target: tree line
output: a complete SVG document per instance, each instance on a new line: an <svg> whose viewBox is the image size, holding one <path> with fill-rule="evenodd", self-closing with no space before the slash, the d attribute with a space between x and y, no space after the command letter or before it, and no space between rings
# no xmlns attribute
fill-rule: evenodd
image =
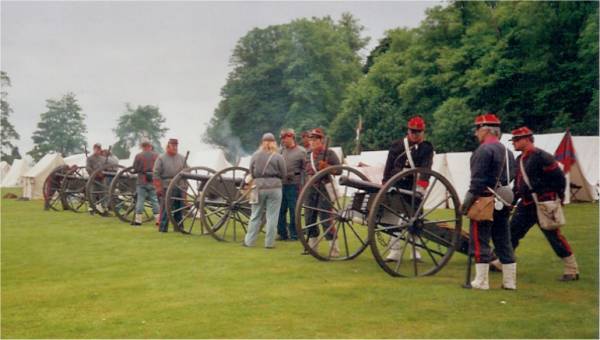
<svg viewBox="0 0 600 340"><path fill-rule="evenodd" d="M391 28L362 64L359 52L366 43L362 26L348 13L337 24L328 17L296 20L290 23L252 30L238 41L231 59L234 68L221 91L222 98L205 133L205 140L234 152L240 143L244 152L253 151L263 131L277 131L283 127L292 127L299 131L318 126L326 128L335 145L342 145L347 153L356 149L355 137L358 120L362 120L361 146L363 150L387 149L392 141L404 135L408 118L417 113L426 119L428 137L440 152L472 150L475 142L471 132L474 115L492 111L501 117L503 130L508 131L520 125L527 125L537 133L555 132L570 129L574 135L596 135L598 131L598 2L471 2L455 1L447 5L428 9L425 18L417 28Z"/></svg>
<svg viewBox="0 0 600 340"><path fill-rule="evenodd" d="M60 98L46 100L46 111L41 113L37 128L31 137L34 143L33 149L27 152L36 162L49 152L56 152L65 157L74 154L83 153L88 144L86 137L87 128L84 121L86 116L83 112L74 93L67 93ZM148 105L134 107L126 103L125 110L119 117L117 121L117 127L113 129L117 142L112 145L111 153L122 160L130 156L130 150L135 148L142 137L148 138L154 146L156 151L162 152L160 140L168 130L164 125L166 121L156 106ZM11 164L13 160L21 158L18 148L14 144L21 138L9 120L9 116L13 111L8 102L8 89L11 85L10 79L7 73L2 70L1 123L1 159Z"/></svg>

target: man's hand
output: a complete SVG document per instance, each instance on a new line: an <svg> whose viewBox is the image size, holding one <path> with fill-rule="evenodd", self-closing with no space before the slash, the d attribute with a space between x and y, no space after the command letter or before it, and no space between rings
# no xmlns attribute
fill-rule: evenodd
<svg viewBox="0 0 600 340"><path fill-rule="evenodd" d="M328 167L329 165L326 161L322 160L320 160L318 166L319 170L322 170Z"/></svg>
<svg viewBox="0 0 600 340"><path fill-rule="evenodd" d="M461 207L460 212L462 215L466 215L468 211L475 201L475 197L472 193L468 192L467 192L463 201L463 203Z"/></svg>

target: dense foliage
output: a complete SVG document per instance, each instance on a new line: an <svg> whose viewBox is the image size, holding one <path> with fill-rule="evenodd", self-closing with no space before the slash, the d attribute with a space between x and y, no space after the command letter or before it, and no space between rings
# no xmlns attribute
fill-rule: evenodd
<svg viewBox="0 0 600 340"><path fill-rule="evenodd" d="M287 24L252 30L238 42L232 57L233 70L222 90L222 99L205 133L205 141L234 151L242 145L246 152L255 147L263 131L277 131L284 126L302 130L318 126L327 128L336 144L341 144L347 152L355 149L356 127L360 116L363 122L361 145L363 150L386 149L393 140L404 135L407 118L420 113L427 121L427 134L439 152L472 150L475 142L471 136L472 122L475 115L490 111L498 114L503 121L502 128L506 131L525 124L538 133L555 132L567 129L578 135L596 135L598 131L598 2L469 2L455 1L447 5L430 8L419 27L412 29L401 28L391 29L360 66L359 52L367 40L361 36L362 28L348 13L336 24L329 18L300 19Z"/></svg>
<svg viewBox="0 0 600 340"><path fill-rule="evenodd" d="M33 134L32 138L34 143L34 148L28 153L36 162L49 152L56 152L64 156L82 152L87 143L85 138L86 128L84 122L85 114L83 114L75 96L73 93L68 93L58 100L49 98L46 102L47 112L41 114L41 120L37 125L37 129Z"/></svg>
<svg viewBox="0 0 600 340"><path fill-rule="evenodd" d="M153 144L155 151L162 152L160 140L169 129L164 127L165 119L160 112L158 107L149 105L143 106L139 106L135 109L128 104L126 104L126 111L118 118L117 127L113 130L118 140L112 148L112 153L119 158L124 159L128 158L130 154L130 149L138 144L143 136L148 138Z"/></svg>
<svg viewBox="0 0 600 340"><path fill-rule="evenodd" d="M247 152L255 148L264 132L270 131L277 134L282 127L291 127L299 131L319 126L328 126L338 112L347 86L361 77L361 65L358 53L368 42L360 34L363 29L351 15L345 13L337 23L328 17L296 20L287 24L271 26L263 29L255 28L239 40L234 50L231 62L234 68L221 91L222 98L206 131L205 140L235 153L240 148Z"/></svg>
<svg viewBox="0 0 600 340"><path fill-rule="evenodd" d="M18 141L20 137L9 120L9 116L13 111L7 100L8 93L7 88L11 86L10 79L5 71L0 71L0 78L1 88L0 92L1 96L0 103L0 141L1 139L0 158L3 161L7 161L10 165L14 159L21 159L20 154L17 147L13 144L13 141Z"/></svg>
<svg viewBox="0 0 600 340"><path fill-rule="evenodd" d="M417 114L424 116L428 123L428 138L432 140L438 152L471 150L474 142L470 135L472 120L476 114L491 111L497 113L503 121L502 127L504 131L526 124L537 133L563 131L568 128L576 135L596 135L598 131L598 2L454 2L446 7L439 6L428 10L426 18L417 29L391 29L371 53L364 68L367 74L349 88L340 112L330 126L335 142L343 144L347 151L354 149L354 128L360 114L364 125L362 140L363 149L386 149L392 140L404 135L406 122L410 116Z"/></svg>

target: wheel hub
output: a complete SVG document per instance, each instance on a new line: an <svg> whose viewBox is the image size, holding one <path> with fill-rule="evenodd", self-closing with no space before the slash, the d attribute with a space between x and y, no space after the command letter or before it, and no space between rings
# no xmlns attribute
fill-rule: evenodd
<svg viewBox="0 0 600 340"><path fill-rule="evenodd" d="M408 230L411 234L420 235L423 229L424 225L422 220L418 219L413 219L415 220L412 220L408 227Z"/></svg>

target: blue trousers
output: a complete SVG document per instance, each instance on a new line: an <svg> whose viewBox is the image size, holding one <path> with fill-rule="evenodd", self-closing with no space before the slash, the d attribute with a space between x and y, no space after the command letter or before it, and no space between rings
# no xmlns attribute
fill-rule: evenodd
<svg viewBox="0 0 600 340"><path fill-rule="evenodd" d="M516 249L521 239L524 238L527 233L533 225L538 223L535 203L526 206L521 203L517 206L516 210L511 219L510 224L512 247ZM560 229L552 230L547 230L540 228L540 229L550 244L556 255L561 258L567 257L573 254L569 244L564 236L560 233Z"/></svg>
<svg viewBox="0 0 600 340"><path fill-rule="evenodd" d="M283 239L288 239L288 234L290 239L297 240L297 234L295 220L295 208L298 196L298 185L294 184L289 184L287 185L283 185L282 192L282 196L281 207L279 213L279 218L277 228L279 236ZM290 218L289 224L285 222L288 210Z"/></svg>
<svg viewBox="0 0 600 340"><path fill-rule="evenodd" d="M145 184L138 184L136 187L136 205L135 210L136 214L142 214L144 211L144 204L147 198L151 202L152 210L154 215L159 215L159 206L157 197L156 192L154 186L150 183Z"/></svg>
<svg viewBox="0 0 600 340"><path fill-rule="evenodd" d="M510 212L507 207L500 210L493 210L493 221L477 221L471 220L470 227L470 254L474 256L476 263L488 263L492 261L493 257L492 249L489 244L490 239L493 241L496 254L502 264L510 264L515 262L514 253L511 243L511 237L508 222Z"/></svg>

